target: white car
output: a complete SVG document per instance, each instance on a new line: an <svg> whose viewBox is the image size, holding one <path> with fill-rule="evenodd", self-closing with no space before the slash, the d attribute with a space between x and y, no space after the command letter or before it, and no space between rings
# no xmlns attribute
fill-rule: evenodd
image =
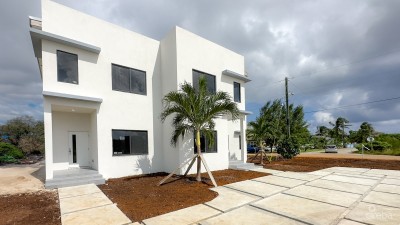
<svg viewBox="0 0 400 225"><path fill-rule="evenodd" d="M336 145L327 145L325 149L325 153L338 153L338 151Z"/></svg>

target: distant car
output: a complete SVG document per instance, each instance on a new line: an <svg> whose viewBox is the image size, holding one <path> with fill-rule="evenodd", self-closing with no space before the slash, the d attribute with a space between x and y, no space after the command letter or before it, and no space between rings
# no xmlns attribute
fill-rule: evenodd
<svg viewBox="0 0 400 225"><path fill-rule="evenodd" d="M325 153L338 153L338 151L336 145L327 145L325 149Z"/></svg>
<svg viewBox="0 0 400 225"><path fill-rule="evenodd" d="M250 153L256 153L258 151L258 147L256 145L248 144L247 147L247 152Z"/></svg>

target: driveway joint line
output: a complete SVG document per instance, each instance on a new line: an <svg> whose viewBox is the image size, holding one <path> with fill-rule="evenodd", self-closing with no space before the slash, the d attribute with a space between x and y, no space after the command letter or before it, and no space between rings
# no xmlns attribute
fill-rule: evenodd
<svg viewBox="0 0 400 225"><path fill-rule="evenodd" d="M319 200L314 199L301 196L293 194L283 192L282 194L289 195L289 196L301 198L309 200L318 202L327 204L340 207L345 208L347 208L347 206L340 205L332 203L326 202Z"/></svg>
<svg viewBox="0 0 400 225"><path fill-rule="evenodd" d="M111 205L115 205L115 204L111 202L112 203L109 203L102 205L92 207L88 208L81 209L73 211L68 212L61 214L61 216L77 212L84 211L91 209L99 208L105 206Z"/></svg>
<svg viewBox="0 0 400 225"><path fill-rule="evenodd" d="M254 205L249 205L252 207L265 211L281 216L289 219L303 223L310 225L314 225L311 223L294 217L289 216L285 214L282 214L272 210L267 209Z"/></svg>
<svg viewBox="0 0 400 225"><path fill-rule="evenodd" d="M338 224L341 220L346 218L347 219L346 217L352 210L358 206L360 202L362 202L369 193L378 185L379 185L384 178L383 176L380 180L377 180L377 181L374 185L370 186L371 187L352 204L348 207L347 208L336 220L334 224Z"/></svg>

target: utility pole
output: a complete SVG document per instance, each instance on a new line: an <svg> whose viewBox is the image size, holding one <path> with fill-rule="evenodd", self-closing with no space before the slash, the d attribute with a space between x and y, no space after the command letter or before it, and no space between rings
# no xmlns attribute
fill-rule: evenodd
<svg viewBox="0 0 400 225"><path fill-rule="evenodd" d="M287 136L289 140L290 137L290 129L289 112L289 104L288 87L288 79L289 78L285 77L285 89L286 105L286 118L287 132Z"/></svg>

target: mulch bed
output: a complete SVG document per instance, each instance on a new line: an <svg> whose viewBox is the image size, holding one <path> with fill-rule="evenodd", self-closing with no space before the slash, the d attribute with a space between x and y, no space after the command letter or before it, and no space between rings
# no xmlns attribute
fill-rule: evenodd
<svg viewBox="0 0 400 225"><path fill-rule="evenodd" d="M37 225L49 224L54 225L61 224L60 213L57 192L53 191L42 191L34 193L29 193L10 195L0 195L0 224L15 224L27 225L25 224L34 225L39 224Z"/></svg>
<svg viewBox="0 0 400 225"><path fill-rule="evenodd" d="M213 199L219 194L208 189L214 186L206 173L202 173L203 182L196 182L194 175L186 177L174 176L161 186L156 185L168 174L164 173L153 174L127 177L115 179L109 179L106 184L98 186L132 221L139 221L159 215L209 201ZM229 170L213 171L212 173L216 181L219 186L231 183L268 175L269 174L251 171L240 171L227 169Z"/></svg>
<svg viewBox="0 0 400 225"><path fill-rule="evenodd" d="M265 163L264 168L279 170L283 171L304 172L310 172L326 168L333 167L345 167L364 168L379 169L400 170L400 161L390 160L384 160L360 159L338 158L331 158L303 157L299 156L294 158L290 160L280 160L269 163L266 160ZM260 163L260 159L257 159L252 162L256 163Z"/></svg>

